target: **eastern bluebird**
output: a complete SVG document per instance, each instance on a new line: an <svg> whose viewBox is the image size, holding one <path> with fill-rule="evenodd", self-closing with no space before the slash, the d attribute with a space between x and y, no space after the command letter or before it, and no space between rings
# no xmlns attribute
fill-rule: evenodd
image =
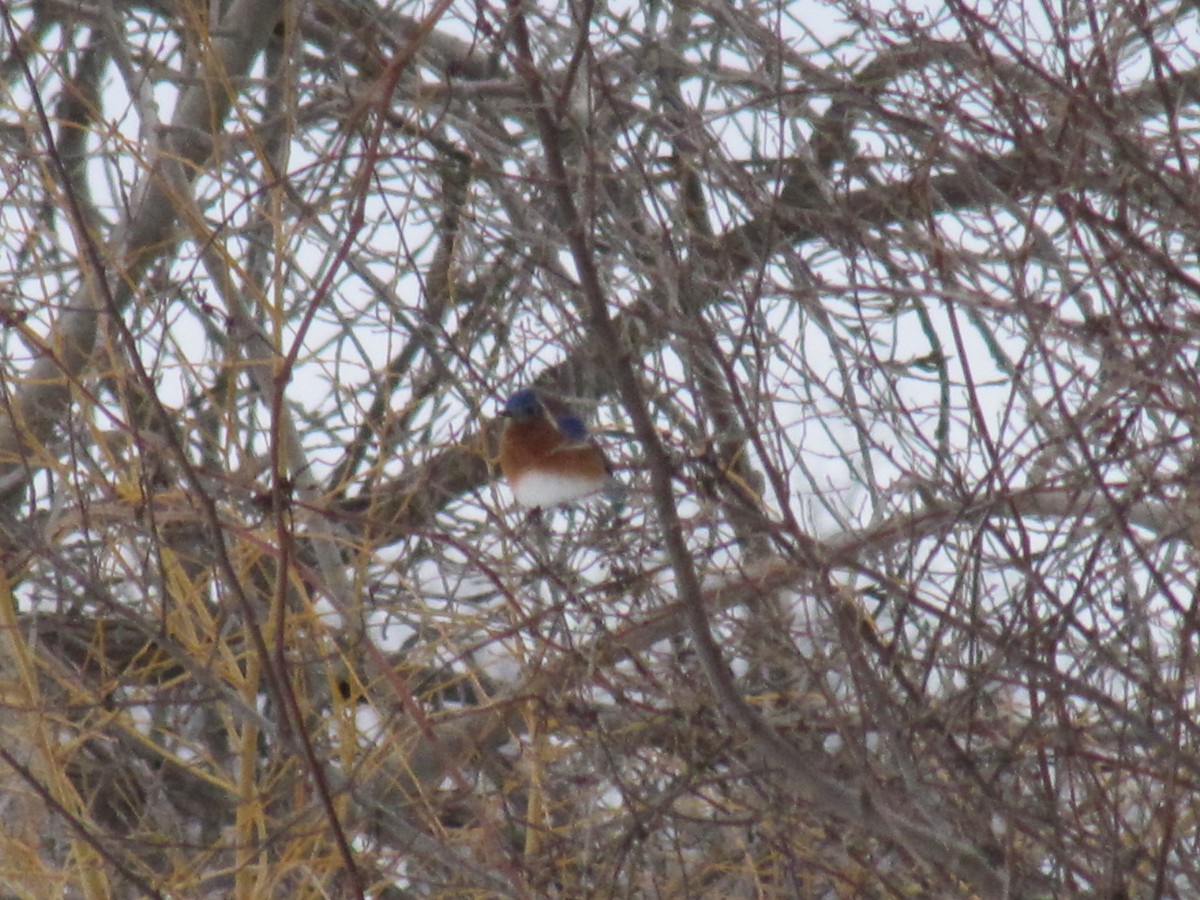
<svg viewBox="0 0 1200 900"><path fill-rule="evenodd" d="M589 437L586 426L579 417L564 411L552 416L536 390L524 389L511 395L500 414L508 418L500 443L500 467L516 498L523 505L537 508L565 503L606 489L610 483L610 469L602 451Z"/></svg>

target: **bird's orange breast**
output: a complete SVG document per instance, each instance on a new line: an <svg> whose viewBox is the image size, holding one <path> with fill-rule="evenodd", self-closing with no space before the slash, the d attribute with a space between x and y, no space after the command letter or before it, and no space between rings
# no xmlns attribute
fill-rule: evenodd
<svg viewBox="0 0 1200 900"><path fill-rule="evenodd" d="M555 425L548 418L533 422L511 423L506 426L501 442L500 467L505 477L511 484L527 472L535 470L547 474L559 473L580 478L604 479L608 472L603 455L598 447L589 443L566 443Z"/></svg>

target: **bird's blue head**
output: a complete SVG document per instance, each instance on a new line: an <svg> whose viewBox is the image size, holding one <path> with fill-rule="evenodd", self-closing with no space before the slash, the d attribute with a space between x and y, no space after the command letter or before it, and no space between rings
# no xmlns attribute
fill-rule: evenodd
<svg viewBox="0 0 1200 900"><path fill-rule="evenodd" d="M534 389L523 389L512 394L501 411L500 415L521 421L529 421L544 416L544 408L540 399Z"/></svg>

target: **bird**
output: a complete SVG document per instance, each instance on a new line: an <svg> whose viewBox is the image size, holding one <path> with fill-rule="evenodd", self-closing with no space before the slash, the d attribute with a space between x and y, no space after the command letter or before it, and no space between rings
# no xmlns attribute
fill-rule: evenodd
<svg viewBox="0 0 1200 900"><path fill-rule="evenodd" d="M611 469L603 452L590 436L583 420L569 411L559 409L553 414L537 390L526 388L513 393L499 413L507 419L500 441L500 468L517 501L523 505L537 509L564 504L604 490L611 485Z"/></svg>

